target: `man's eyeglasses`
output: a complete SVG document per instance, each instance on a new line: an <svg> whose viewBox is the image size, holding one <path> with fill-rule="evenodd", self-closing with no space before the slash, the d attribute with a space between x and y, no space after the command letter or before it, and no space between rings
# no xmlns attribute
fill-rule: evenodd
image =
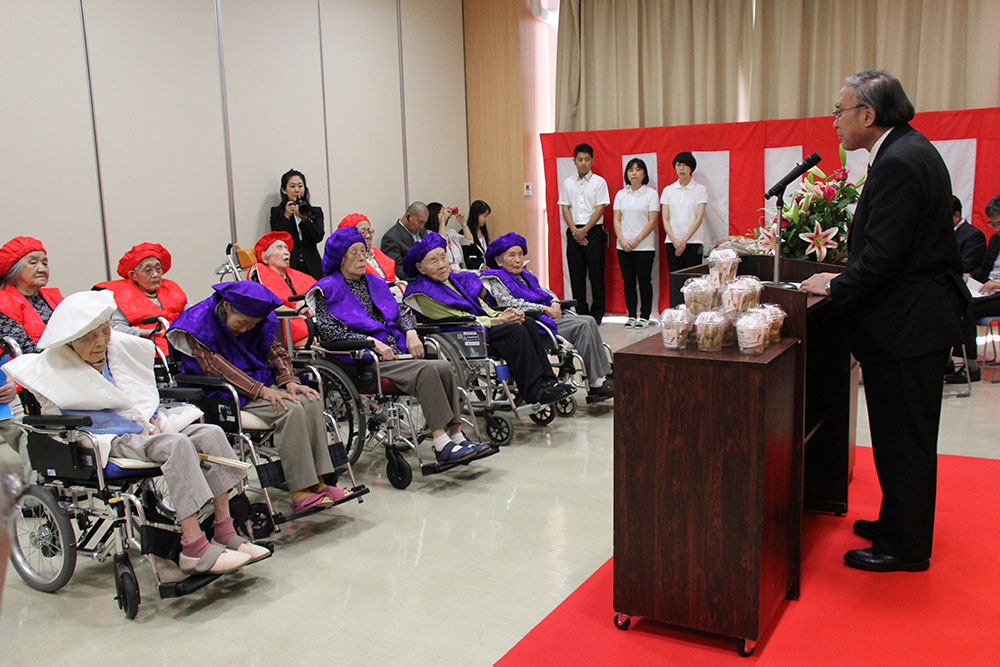
<svg viewBox="0 0 1000 667"><path fill-rule="evenodd" d="M864 104L859 104L852 107L841 109L833 110L832 115L835 120L840 120L839 119L844 112L866 106L868 106Z"/></svg>

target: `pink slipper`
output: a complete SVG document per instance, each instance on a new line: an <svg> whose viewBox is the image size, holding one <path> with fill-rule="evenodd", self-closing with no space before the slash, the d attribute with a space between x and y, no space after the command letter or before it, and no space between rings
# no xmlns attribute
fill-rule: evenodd
<svg viewBox="0 0 1000 667"><path fill-rule="evenodd" d="M331 499L323 493L314 493L298 501L292 501L291 506L292 512L295 513L318 507L332 505Z"/></svg>
<svg viewBox="0 0 1000 667"><path fill-rule="evenodd" d="M326 485L319 492L329 498L331 501L336 502L349 498L352 494L351 490L341 487L332 486Z"/></svg>

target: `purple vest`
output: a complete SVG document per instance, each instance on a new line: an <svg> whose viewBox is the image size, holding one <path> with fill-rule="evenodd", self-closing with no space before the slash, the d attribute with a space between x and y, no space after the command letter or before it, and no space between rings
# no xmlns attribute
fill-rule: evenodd
<svg viewBox="0 0 1000 667"><path fill-rule="evenodd" d="M458 292L421 274L416 278L408 283L405 293L404 298L413 294L424 294L429 298L448 307L454 308L475 316L485 316L486 314L480 303L479 295L485 288L476 273L466 272L452 272L449 277L451 284L456 288Z"/></svg>
<svg viewBox="0 0 1000 667"><path fill-rule="evenodd" d="M487 269L482 271L483 275L495 276L504 284L515 298L545 306L549 305L552 301L552 296L542 289L536 277L528 269L523 269L519 277L502 268L500 269ZM539 314L534 316L555 332L557 327L557 323L547 315Z"/></svg>
<svg viewBox="0 0 1000 667"><path fill-rule="evenodd" d="M380 322L370 316L359 298L350 291L342 274L338 271L323 278L314 285L322 290L329 313L337 318L349 329L375 338L381 342L386 343L390 334L394 337L401 350L405 353L407 349L405 332L401 331L396 324L399 313L399 307L385 280L377 275L366 273L364 277L373 303L386 321Z"/></svg>
<svg viewBox="0 0 1000 667"><path fill-rule="evenodd" d="M228 328L215 314L215 308L220 299L216 294L189 308L174 320L169 329L178 329L189 334L210 350L220 355L250 377L268 386L275 384L274 368L265 361L267 353L275 339L278 327L277 317L272 311L251 330L237 337ZM194 357L182 354L182 372L204 375L204 371ZM216 397L230 396L227 391L209 390L206 395ZM240 395L240 406L244 405L249 399Z"/></svg>

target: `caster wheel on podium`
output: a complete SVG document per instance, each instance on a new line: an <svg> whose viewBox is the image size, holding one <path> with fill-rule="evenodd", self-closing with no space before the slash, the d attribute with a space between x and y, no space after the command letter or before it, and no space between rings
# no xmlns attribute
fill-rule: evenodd
<svg viewBox="0 0 1000 667"><path fill-rule="evenodd" d="M737 649L740 656L745 657L749 657L753 655L756 647L756 642L749 640L741 639L738 643L738 647Z"/></svg>
<svg viewBox="0 0 1000 667"><path fill-rule="evenodd" d="M613 620L615 627L622 631L626 631L630 626L631 622L631 618L628 616L624 616L620 614L616 614Z"/></svg>

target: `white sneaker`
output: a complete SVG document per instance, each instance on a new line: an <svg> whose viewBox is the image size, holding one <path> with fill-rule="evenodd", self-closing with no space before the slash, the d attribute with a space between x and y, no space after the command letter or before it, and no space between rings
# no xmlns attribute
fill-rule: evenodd
<svg viewBox="0 0 1000 667"><path fill-rule="evenodd" d="M646 319L640 318L636 321L635 328L645 328L648 324L648 320Z"/></svg>
<svg viewBox="0 0 1000 667"><path fill-rule="evenodd" d="M637 320L634 318L629 318L625 324L626 329L627 328L632 328L636 326Z"/></svg>

